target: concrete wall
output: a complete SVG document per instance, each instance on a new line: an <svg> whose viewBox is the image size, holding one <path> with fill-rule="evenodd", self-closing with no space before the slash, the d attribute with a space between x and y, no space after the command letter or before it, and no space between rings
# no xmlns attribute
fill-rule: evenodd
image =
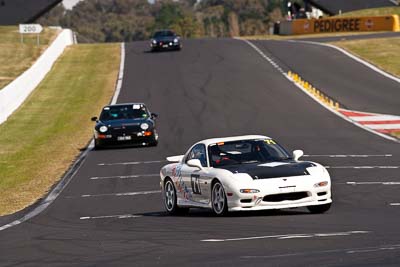
<svg viewBox="0 0 400 267"><path fill-rule="evenodd" d="M30 68L1 90L0 91L0 124L7 120L7 119L24 101L29 95L39 84L51 69L54 63L63 52L66 47L74 43L73 31L66 29L61 31L61 32L53 42L39 58Z"/></svg>

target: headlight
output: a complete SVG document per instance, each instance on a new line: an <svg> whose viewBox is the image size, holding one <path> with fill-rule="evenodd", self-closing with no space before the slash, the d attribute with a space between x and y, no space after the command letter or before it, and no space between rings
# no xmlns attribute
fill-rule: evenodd
<svg viewBox="0 0 400 267"><path fill-rule="evenodd" d="M314 184L314 187L317 187L315 188L319 187L323 187L328 185L328 181L324 181Z"/></svg>
<svg viewBox="0 0 400 267"><path fill-rule="evenodd" d="M140 126L142 130L147 130L149 128L149 124L145 123L142 123Z"/></svg>
<svg viewBox="0 0 400 267"><path fill-rule="evenodd" d="M151 42L154 44L158 43L157 42L157 41L153 39Z"/></svg>
<svg viewBox="0 0 400 267"><path fill-rule="evenodd" d="M176 38L172 41L174 41L174 43L178 43L178 39Z"/></svg>
<svg viewBox="0 0 400 267"><path fill-rule="evenodd" d="M260 191L256 189L240 189L240 193L259 193Z"/></svg>
<svg viewBox="0 0 400 267"><path fill-rule="evenodd" d="M99 131L103 133L107 132L108 128L107 126L101 126L99 129Z"/></svg>

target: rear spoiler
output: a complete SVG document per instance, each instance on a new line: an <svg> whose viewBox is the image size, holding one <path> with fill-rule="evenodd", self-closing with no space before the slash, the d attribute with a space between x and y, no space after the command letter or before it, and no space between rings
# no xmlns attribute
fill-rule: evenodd
<svg viewBox="0 0 400 267"><path fill-rule="evenodd" d="M179 162L183 159L184 155L176 155L178 156L173 156L167 157L167 160L170 162Z"/></svg>

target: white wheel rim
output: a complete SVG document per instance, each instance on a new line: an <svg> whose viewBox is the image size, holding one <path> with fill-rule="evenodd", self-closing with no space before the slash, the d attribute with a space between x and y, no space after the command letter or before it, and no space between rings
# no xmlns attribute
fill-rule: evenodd
<svg viewBox="0 0 400 267"><path fill-rule="evenodd" d="M222 188L221 184L216 184L213 188L213 208L215 212L219 214L222 213L225 207L225 195L223 187Z"/></svg>
<svg viewBox="0 0 400 267"><path fill-rule="evenodd" d="M174 206L175 198L175 192L172 183L169 181L168 181L165 186L165 204L168 211L172 210Z"/></svg>

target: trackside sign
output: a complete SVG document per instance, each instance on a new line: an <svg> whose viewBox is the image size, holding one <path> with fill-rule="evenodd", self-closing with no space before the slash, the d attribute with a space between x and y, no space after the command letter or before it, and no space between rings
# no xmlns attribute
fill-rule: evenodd
<svg viewBox="0 0 400 267"><path fill-rule="evenodd" d="M279 34L289 35L294 34L310 34L317 33L340 32L354 32L377 31L400 31L399 16L397 15L393 15L389 16L360 17L344 17L321 19L300 19L287 22L290 25L285 25L282 32Z"/></svg>
<svg viewBox="0 0 400 267"><path fill-rule="evenodd" d="M24 34L38 34L42 32L43 28L40 24L20 24L19 27L19 33Z"/></svg>

